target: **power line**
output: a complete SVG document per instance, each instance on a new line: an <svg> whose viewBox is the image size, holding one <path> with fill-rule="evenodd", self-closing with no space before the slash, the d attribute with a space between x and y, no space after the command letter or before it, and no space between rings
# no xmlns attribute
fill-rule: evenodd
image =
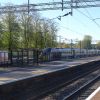
<svg viewBox="0 0 100 100"><path fill-rule="evenodd" d="M100 29L100 26L96 21L92 19L88 16L82 12L77 9L78 13L79 12L90 20L93 21Z"/></svg>
<svg viewBox="0 0 100 100"><path fill-rule="evenodd" d="M49 19L49 20L53 20L57 19L61 21L62 18L66 16L71 15L72 12L69 12L63 15L58 16L54 18Z"/></svg>
<svg viewBox="0 0 100 100"><path fill-rule="evenodd" d="M91 15L87 9L85 7L84 9L91 18L92 19L93 19ZM85 3L88 5L86 1ZM85 1L86 0L84 0L84 1Z"/></svg>
<svg viewBox="0 0 100 100"><path fill-rule="evenodd" d="M80 35L83 35L84 37L84 34L76 31L68 27L60 26L63 28L70 31Z"/></svg>
<svg viewBox="0 0 100 100"><path fill-rule="evenodd" d="M100 19L100 18L96 18L92 19L95 20Z"/></svg>
<svg viewBox="0 0 100 100"><path fill-rule="evenodd" d="M100 25L99 24L95 22L96 21L92 19L94 19L86 8L83 8L89 16L88 17L85 13L84 15L94 22L100 29ZM86 0L82 0L86 3L85 4L89 5L87 3L87 2L84 1ZM91 3L91 2L90 1L90 3ZM95 2L95 4L96 4L96 3ZM83 12L82 13L83 15Z"/></svg>
<svg viewBox="0 0 100 100"><path fill-rule="evenodd" d="M94 19L91 15L86 8L84 8L87 12L90 17L90 18L100 29L100 25L96 22L94 22L96 21L92 19ZM87 4L86 1L85 3ZM94 3L96 4L95 1ZM85 1L86 0L84 0L84 1Z"/></svg>
<svg viewBox="0 0 100 100"><path fill-rule="evenodd" d="M83 27L88 29L88 28L87 24L84 23L80 20L73 16L72 18L73 18L83 26Z"/></svg>

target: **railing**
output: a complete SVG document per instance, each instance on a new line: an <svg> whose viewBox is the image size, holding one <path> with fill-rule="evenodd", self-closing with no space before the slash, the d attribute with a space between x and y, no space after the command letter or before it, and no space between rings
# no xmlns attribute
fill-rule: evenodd
<svg viewBox="0 0 100 100"><path fill-rule="evenodd" d="M8 51L0 51L0 64L1 66L4 65L2 66L7 65L9 64Z"/></svg>
<svg viewBox="0 0 100 100"><path fill-rule="evenodd" d="M16 66L29 66L38 65L36 64L52 61L66 59L66 60L69 59L73 59L85 57L94 56L99 56L100 54L100 50L84 50L86 49L80 51L76 50L72 49L74 50L67 49L69 50L66 49L65 51L64 49L58 50L57 49L53 50L49 48L45 50L35 49L25 49L11 50L10 52L6 51L0 51L0 66L4 65L9 66L7 65Z"/></svg>
<svg viewBox="0 0 100 100"><path fill-rule="evenodd" d="M36 49L20 49L18 50L14 50L10 51L9 55L11 64L11 65L15 66L13 65L18 66L24 66L38 64L39 62L39 56L40 50Z"/></svg>

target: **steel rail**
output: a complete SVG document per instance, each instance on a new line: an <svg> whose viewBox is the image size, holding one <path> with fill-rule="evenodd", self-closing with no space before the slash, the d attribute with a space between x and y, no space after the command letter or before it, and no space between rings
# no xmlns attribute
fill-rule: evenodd
<svg viewBox="0 0 100 100"><path fill-rule="evenodd" d="M94 70L97 70L99 65L98 66L90 71L89 71L83 74L81 72L80 75L72 79L71 80L59 85L55 87L50 88L43 92L39 95L34 98L33 98L29 100L37 99L41 99L41 97L45 97L46 93L48 96L49 94L50 93L60 88L64 87L64 86L69 84L77 80L79 80L79 79L84 77L89 74ZM71 96L70 94L69 96L65 97L67 98ZM68 98L68 100L69 100L69 99Z"/></svg>
<svg viewBox="0 0 100 100"><path fill-rule="evenodd" d="M77 94L78 93L84 88L88 86L88 85L92 83L99 78L100 78L100 74L93 79L89 81L85 84L80 87L80 88L75 91L74 91L69 95L63 98L65 99L62 100L70 100L68 99L72 98L72 96Z"/></svg>

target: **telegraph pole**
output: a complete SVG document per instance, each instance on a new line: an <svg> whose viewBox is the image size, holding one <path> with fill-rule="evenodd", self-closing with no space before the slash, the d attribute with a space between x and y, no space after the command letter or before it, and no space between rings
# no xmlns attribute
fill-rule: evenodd
<svg viewBox="0 0 100 100"><path fill-rule="evenodd" d="M72 47L73 43L73 40L71 38L71 46L70 44L71 48L70 46L71 50L71 55L72 53L73 45Z"/></svg>
<svg viewBox="0 0 100 100"><path fill-rule="evenodd" d="M80 53L81 55L82 44L81 39L80 42Z"/></svg>

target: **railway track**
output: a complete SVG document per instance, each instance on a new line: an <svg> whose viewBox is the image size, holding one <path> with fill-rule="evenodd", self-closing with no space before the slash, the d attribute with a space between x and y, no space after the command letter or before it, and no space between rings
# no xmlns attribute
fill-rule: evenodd
<svg viewBox="0 0 100 100"><path fill-rule="evenodd" d="M81 100L85 100L84 98L88 96L94 89L90 89L91 92L87 92L87 96L85 95L86 96L82 95L84 96L79 96L81 91L85 89L84 88L88 87L89 85L95 82L99 77L100 80L100 69L99 65L96 66L99 66L95 68L81 76L77 77L76 79L71 81L72 82L61 84L63 85L60 85L51 89L47 90L46 91L44 94L40 95L40 97L36 99L39 100L79 100L83 99ZM80 99L78 98L82 98Z"/></svg>
<svg viewBox="0 0 100 100"><path fill-rule="evenodd" d="M79 94L72 97L75 98L72 100L84 100L97 89L100 85L100 77L98 78L85 87L79 92L81 93L77 93Z"/></svg>
<svg viewBox="0 0 100 100"><path fill-rule="evenodd" d="M97 77L99 77L100 69L100 61L98 60L94 61L93 59L93 61L86 63L75 66L70 67L66 68L65 67L58 70L55 70L51 72L48 72L48 73L33 77L31 77L16 81L6 84L1 85L0 88L0 100L39 100L37 99L42 100L63 100L64 98L69 96L79 89L81 86L85 85L88 81L93 79Z"/></svg>
<svg viewBox="0 0 100 100"><path fill-rule="evenodd" d="M100 79L100 75L94 77L92 77L94 78L89 80L89 82L87 79L87 82L81 86L79 86L79 88L72 92L69 96L66 96L62 99L65 100L84 100L97 88L92 88L91 85L93 85L94 82L95 84L98 83L97 80L99 81ZM100 73L99 71L98 75ZM87 91L84 90L88 89L87 90ZM90 77L91 77L91 76L90 75ZM99 86L99 85L98 84L98 86Z"/></svg>

